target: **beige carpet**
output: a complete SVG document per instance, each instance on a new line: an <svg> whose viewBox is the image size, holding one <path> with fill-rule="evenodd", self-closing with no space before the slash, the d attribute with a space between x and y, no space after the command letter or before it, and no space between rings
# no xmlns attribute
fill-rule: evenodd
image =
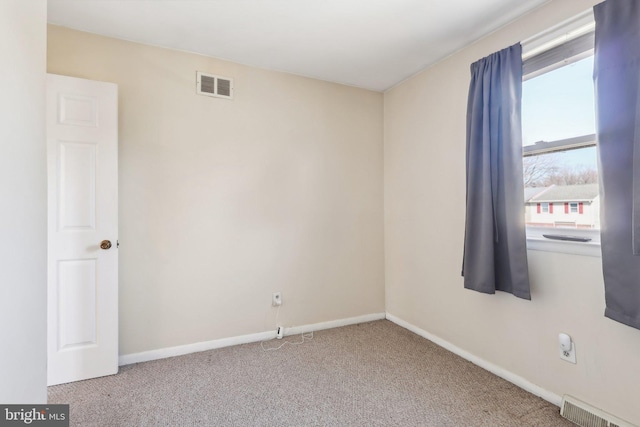
<svg viewBox="0 0 640 427"><path fill-rule="evenodd" d="M49 388L49 403L69 403L72 426L457 426L574 426L559 416L559 409L428 341L386 320L316 332L313 340L297 346L285 346L279 350L264 352L259 343L243 345L121 367L120 374ZM292 341L299 340L300 335L284 338Z"/></svg>

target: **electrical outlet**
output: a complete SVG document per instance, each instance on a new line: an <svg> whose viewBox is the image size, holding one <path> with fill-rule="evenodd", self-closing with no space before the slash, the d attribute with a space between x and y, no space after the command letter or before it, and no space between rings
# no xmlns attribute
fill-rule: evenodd
<svg viewBox="0 0 640 427"><path fill-rule="evenodd" d="M559 349L561 359L567 361L571 363L576 364L576 356L575 345L572 341L570 344L571 346L570 350L563 350L561 346Z"/></svg>
<svg viewBox="0 0 640 427"><path fill-rule="evenodd" d="M280 306L282 303L282 293L280 292L276 292L272 294L272 306Z"/></svg>

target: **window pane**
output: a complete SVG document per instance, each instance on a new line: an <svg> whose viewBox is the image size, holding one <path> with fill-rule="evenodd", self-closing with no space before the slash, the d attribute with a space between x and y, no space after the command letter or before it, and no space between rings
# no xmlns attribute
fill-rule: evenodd
<svg viewBox="0 0 640 427"><path fill-rule="evenodd" d="M597 159L595 146L535 155L523 158L526 222L528 226L596 229L600 228ZM567 139L595 134L595 114L593 80L593 56L545 73L523 83L522 118L524 147L540 141L564 143Z"/></svg>
<svg viewBox="0 0 640 427"><path fill-rule="evenodd" d="M563 185L598 184L597 160L596 147L592 146L565 151L549 153L526 157L523 160L524 183L526 187L547 187L551 185Z"/></svg>
<svg viewBox="0 0 640 427"><path fill-rule="evenodd" d="M523 82L522 112L523 144L527 146L539 141L553 141L591 134L595 134L595 116L593 78L593 56L584 59Z"/></svg>
<svg viewBox="0 0 640 427"><path fill-rule="evenodd" d="M550 153L527 157L523 158L525 187L525 221L528 226L596 229L600 228L598 180L596 161L596 146L560 152Z"/></svg>

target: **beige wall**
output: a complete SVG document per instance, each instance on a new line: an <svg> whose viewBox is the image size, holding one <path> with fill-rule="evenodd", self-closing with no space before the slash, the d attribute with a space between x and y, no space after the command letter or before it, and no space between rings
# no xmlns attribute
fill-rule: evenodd
<svg viewBox="0 0 640 427"><path fill-rule="evenodd" d="M560 0L549 3L516 22L452 56L385 93L385 245L386 311L471 353L518 375L558 395L570 394L640 426L640 331L604 318L604 291L599 258L530 251L529 258L532 286L532 301L523 301L507 294L486 295L463 289L461 270L465 197L465 119L470 64L484 56L534 35L590 7L599 1ZM564 331L574 338L577 350L577 366L558 359L557 334Z"/></svg>
<svg viewBox="0 0 640 427"><path fill-rule="evenodd" d="M0 4L0 113L0 198L2 205L0 212L0 328L0 402L4 404L46 403L46 280L47 216L45 123L46 53L46 1L2 0Z"/></svg>
<svg viewBox="0 0 640 427"><path fill-rule="evenodd" d="M275 329L276 309L271 307L271 293L278 290L284 293L278 322L287 327L384 312L383 229L383 95L375 92L235 64L203 56L147 46L50 26L48 34L48 72L111 82L119 84L120 248L120 355ZM195 95L195 70L235 78L235 97L233 101Z"/></svg>
<svg viewBox="0 0 640 427"><path fill-rule="evenodd" d="M529 251L533 301L525 301L503 294L488 296L463 289L460 275L464 221L465 112L470 63L581 12L598 1L556 0L387 92L384 96L384 121L380 94L179 52L145 46L49 26L49 72L119 83L120 91L121 355L273 329L276 311L269 306L272 291L284 291L279 323L290 326L379 312L385 308L383 274L386 279L386 311L556 394L570 394L639 425L640 410L635 401L640 392L640 332L604 318L604 292L599 258ZM236 100L230 101L194 96L195 70L235 77ZM578 365L567 364L558 358L557 333L570 333L576 342ZM384 270L383 266L382 137L384 122Z"/></svg>

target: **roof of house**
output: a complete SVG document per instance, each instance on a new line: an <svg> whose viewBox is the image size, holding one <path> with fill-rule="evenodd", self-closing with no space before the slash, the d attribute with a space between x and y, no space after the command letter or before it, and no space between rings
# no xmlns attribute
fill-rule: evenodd
<svg viewBox="0 0 640 427"><path fill-rule="evenodd" d="M544 191L548 189L550 187L525 187L524 192L524 198L525 202L529 201L530 199Z"/></svg>
<svg viewBox="0 0 640 427"><path fill-rule="evenodd" d="M599 194L599 189L598 184L584 184L582 185L575 185L561 186L553 185L545 190L528 199L529 202L559 202L582 201L593 201Z"/></svg>

